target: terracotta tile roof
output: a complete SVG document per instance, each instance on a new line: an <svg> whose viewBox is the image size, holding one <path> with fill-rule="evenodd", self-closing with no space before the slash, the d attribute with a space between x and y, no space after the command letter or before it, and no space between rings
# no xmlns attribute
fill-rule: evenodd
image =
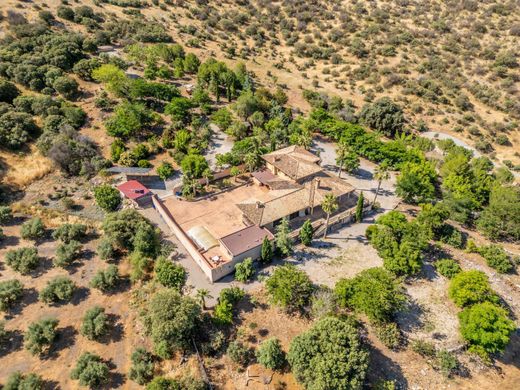
<svg viewBox="0 0 520 390"><path fill-rule="evenodd" d="M221 238L220 240L225 247L231 252L233 256L237 256L261 245L266 236L270 241L274 238L273 234L266 229L255 225L245 228Z"/></svg>
<svg viewBox="0 0 520 390"><path fill-rule="evenodd" d="M322 168L319 166L320 158L303 148L295 145L289 147L277 150L262 156L265 161L272 165L291 178L297 180L322 171Z"/></svg>
<svg viewBox="0 0 520 390"><path fill-rule="evenodd" d="M341 195L354 191L354 187L342 179L327 174L323 172L314 180L310 180L304 183L297 190L286 192L281 192L281 196L265 202L261 202L254 199L245 201L237 205L249 222L258 225L263 226L277 220L310 206L311 191L312 185L316 185L316 181L319 180L319 186L316 187L313 204L314 207L319 206L322 202L326 194L331 193L338 197Z"/></svg>
<svg viewBox="0 0 520 390"><path fill-rule="evenodd" d="M133 200L136 200L144 196L151 194L150 190L137 180L130 180L118 186L117 185L117 189L126 197Z"/></svg>

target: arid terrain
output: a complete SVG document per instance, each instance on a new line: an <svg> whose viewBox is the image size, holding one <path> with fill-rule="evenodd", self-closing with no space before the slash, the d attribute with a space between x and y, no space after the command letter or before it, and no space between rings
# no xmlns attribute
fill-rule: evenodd
<svg viewBox="0 0 520 390"><path fill-rule="evenodd" d="M281 1L131 0L2 0L0 10L0 283L18 279L23 285L23 294L1 313L0 386L16 373L40 375L44 389L106 388L199 390L210 384L215 389L333 389L332 381L315 388L287 362L295 339L329 316L350 320L369 359L360 382L351 388L390 389L517 389L520 382L520 245L518 224L520 212L520 4L518 0ZM261 197L238 170L211 184L217 196L203 200L215 172L225 168L259 169L264 154L294 144L318 155L324 171L349 183L372 210L313 239L310 245L296 244L283 253L279 229L274 227L276 253L272 264L255 262L253 276L238 282L237 272L211 284L157 210L116 196L115 206L100 201L99 189L113 188L129 177L110 173L108 167L149 169L162 184L151 192L165 203L184 230L204 223L223 236L237 230L245 223L234 203ZM477 354L461 331L461 313L472 306L456 305L451 292L454 277L443 276L436 264L440 259L451 259L460 272L479 270L488 280L493 301L512 324L503 347ZM341 304L337 285L375 268L389 272L403 301L384 321L377 322L353 303ZM303 273L312 289L297 309L276 303L268 282L287 263ZM188 331L155 328L152 301L165 290L193 309L193 327ZM88 231L75 262L62 268L53 264L62 244L51 235L63 224L84 224ZM45 353L37 357L26 349L30 324L51 316L58 320L55 339ZM84 385L70 374L85 351L98 355L109 370L103 381ZM92 341L80 332L85 313L96 305L104 308L110 325L104 336ZM66 302L44 303L38 295L55 276L67 276L77 287ZM8 253L21 248L37 248L38 265L23 275L7 263ZM284 353L284 364L273 370L260 362L258 350L274 337ZM120 279L109 293L90 285L97 272L115 264ZM180 284L161 281L157 264L166 258L182 275ZM142 346L151 361L143 378L136 379L133 351ZM37 239L22 238L24 226L39 218L46 229ZM448 205L434 216L425 239L421 214L438 205ZM135 209L135 213L107 234L107 219ZM489 245L509 267L505 272L484 256ZM419 265L413 270L392 269L392 255L407 266L417 256ZM245 292L236 302L227 302L221 294L238 287ZM107 239L117 254L104 261L102 247ZM405 215L405 221L382 223L379 217ZM406 238L419 246L398 254ZM389 236L377 243L373 237L378 228ZM392 113L387 115L377 104L390 101ZM183 341L163 340L156 334L173 334ZM380 327L396 326L386 340ZM385 248L393 228L395 247ZM176 381L169 388L152 378ZM444 237L446 228L456 236Z"/></svg>

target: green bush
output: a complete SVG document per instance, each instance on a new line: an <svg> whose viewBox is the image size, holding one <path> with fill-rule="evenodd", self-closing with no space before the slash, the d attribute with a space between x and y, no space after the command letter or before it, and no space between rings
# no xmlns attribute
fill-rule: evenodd
<svg viewBox="0 0 520 390"><path fill-rule="evenodd" d="M76 286L72 280L64 276L57 276L49 281L46 286L40 291L39 295L39 299L47 304L59 302L59 301L66 302L70 301L76 289Z"/></svg>
<svg viewBox="0 0 520 390"><path fill-rule="evenodd" d="M24 275L35 269L39 264L38 250L35 248L26 247L8 251L5 256L5 260L6 264L14 270Z"/></svg>
<svg viewBox="0 0 520 390"><path fill-rule="evenodd" d="M287 358L296 379L307 389L362 389L368 368L369 358L368 353L364 348L356 328L350 322L334 317L325 317L317 322L307 331L295 337L291 343Z"/></svg>
<svg viewBox="0 0 520 390"><path fill-rule="evenodd" d="M119 275L117 266L113 265L109 265L106 270L98 270L91 280L90 285L92 287L100 290L104 292L110 291L115 288L120 280L120 276Z"/></svg>
<svg viewBox="0 0 520 390"><path fill-rule="evenodd" d="M4 224L8 222L12 219L12 212L10 207L8 206L0 206L0 224Z"/></svg>
<svg viewBox="0 0 520 390"><path fill-rule="evenodd" d="M459 313L460 325L460 330L463 337L470 345L470 350L480 354L495 353L499 353L503 351L509 342L510 335L516 328L514 322L508 318L508 315L506 310L489 302L481 302L465 309Z"/></svg>
<svg viewBox="0 0 520 390"><path fill-rule="evenodd" d="M251 356L250 350L239 341L236 340L229 343L228 347L226 352L228 356L233 362L242 366L247 366L250 360L250 354Z"/></svg>
<svg viewBox="0 0 520 390"><path fill-rule="evenodd" d="M189 297L183 297L176 291L171 289L167 289L156 292L150 300L148 305L147 322L148 330L151 336L154 346L155 353L162 358L169 358L175 350L191 347L191 339L200 323L201 317L201 311L200 307L196 301Z"/></svg>
<svg viewBox="0 0 520 390"><path fill-rule="evenodd" d="M146 390L206 390L206 384L202 380L189 376L178 379L169 378L163 377L156 377L146 386Z"/></svg>
<svg viewBox="0 0 520 390"><path fill-rule="evenodd" d="M154 366L153 359L152 355L143 348L139 347L134 350L131 356L132 365L129 374L129 378L138 384L143 385L150 381L153 377L154 371Z"/></svg>
<svg viewBox="0 0 520 390"><path fill-rule="evenodd" d="M0 102L4 102L7 103L12 104L13 100L20 95L20 92L16 85L6 80L4 80L0 79Z"/></svg>
<svg viewBox="0 0 520 390"><path fill-rule="evenodd" d="M41 219L36 217L30 220L23 223L21 230L21 237L24 239L37 240L42 238L45 234L45 227Z"/></svg>
<svg viewBox="0 0 520 390"><path fill-rule="evenodd" d="M501 246L497 245L491 245L487 246L483 246L479 248L479 252L486 260L487 264L491 267L495 269L500 273L508 273L512 271L514 267L512 262L509 256Z"/></svg>
<svg viewBox="0 0 520 390"><path fill-rule="evenodd" d="M380 132L390 137L394 136L398 132L402 132L405 120L403 114L402 109L390 99L385 97L378 100L373 103L364 105L360 113L360 118L362 122L371 128Z"/></svg>
<svg viewBox="0 0 520 390"><path fill-rule="evenodd" d="M0 281L0 310L5 312L11 308L13 304L21 298L23 293L23 284L19 281L15 279L11 280Z"/></svg>
<svg viewBox="0 0 520 390"><path fill-rule="evenodd" d="M52 236L55 240L60 240L63 242L67 243L74 240L78 241L86 236L87 229L86 225L80 224L72 224L66 223L57 228L53 233Z"/></svg>
<svg viewBox="0 0 520 390"><path fill-rule="evenodd" d="M174 264L173 261L161 256L156 260L154 268L155 277L163 286L176 289L177 291L181 291L185 283L186 279L186 271L182 266L178 264Z"/></svg>
<svg viewBox="0 0 520 390"><path fill-rule="evenodd" d="M99 388L108 382L109 378L109 368L107 364L103 362L102 358L97 355L88 352L84 352L79 358L74 369L71 371L71 379L78 380L80 385L88 387L92 389Z"/></svg>
<svg viewBox="0 0 520 390"><path fill-rule="evenodd" d="M271 338L261 343L255 354L258 362L265 367L274 370L280 369L284 366L285 362L285 354L281 347L280 341L276 338Z"/></svg>
<svg viewBox="0 0 520 390"><path fill-rule="evenodd" d="M365 314L372 322L385 322L391 320L396 312L401 308L406 299L400 282L388 271L382 268L372 268L363 271L352 279L342 279L338 281L335 287L335 295L337 296L339 304L345 307L350 307Z"/></svg>
<svg viewBox="0 0 520 390"><path fill-rule="evenodd" d="M117 189L107 184L98 186L94 190L94 195L96 202L104 211L109 212L114 211L120 206L121 202L121 195Z"/></svg>
<svg viewBox="0 0 520 390"><path fill-rule="evenodd" d="M39 355L41 354L52 345L57 335L56 329L58 325L58 320L55 318L47 318L30 324L27 331L24 336L25 347L32 355Z"/></svg>
<svg viewBox="0 0 520 390"><path fill-rule="evenodd" d="M5 390L45 390L45 384L43 380L39 375L32 373L27 374L23 374L20 372L15 372L9 376L5 385L3 388Z"/></svg>
<svg viewBox="0 0 520 390"><path fill-rule="evenodd" d="M107 261L112 260L114 259L116 255L116 251L110 239L104 238L100 241L100 242L97 248L97 253L101 260Z"/></svg>
<svg viewBox="0 0 520 390"><path fill-rule="evenodd" d="M382 343L386 346L391 349L396 350L401 346L402 342L402 335L396 323L392 322L387 323L382 323L377 325L375 329L378 337Z"/></svg>
<svg viewBox="0 0 520 390"><path fill-rule="evenodd" d="M156 169L157 173L162 180L166 180L172 176L174 172L174 168L171 164L167 162L164 162Z"/></svg>
<svg viewBox="0 0 520 390"><path fill-rule="evenodd" d="M450 279L451 279L456 275L461 272L461 268L459 264L455 261L452 259L440 259L435 262L434 265L437 271L438 272L442 275Z"/></svg>
<svg viewBox="0 0 520 390"><path fill-rule="evenodd" d="M498 298L496 294L492 289L489 283L488 278L483 272L475 270L470 270L457 273L451 280L448 292L449 296L457 306L464 307L487 301L498 303Z"/></svg>
<svg viewBox="0 0 520 390"><path fill-rule="evenodd" d="M255 271L252 258L247 258L240 262L235 265L235 279L240 282L245 283L249 281L254 277Z"/></svg>
<svg viewBox="0 0 520 390"><path fill-rule="evenodd" d="M64 268L72 264L81 254L82 246L78 241L73 240L69 242L64 242L59 245L56 250L56 255L53 261L53 266L60 267Z"/></svg>
<svg viewBox="0 0 520 390"><path fill-rule="evenodd" d="M261 259L260 257L261 262L265 264L271 262L273 255L273 249L272 244L268 237L265 237L262 243L261 252Z"/></svg>
<svg viewBox="0 0 520 390"><path fill-rule="evenodd" d="M108 333L110 325L108 317L105 313L105 309L99 306L95 306L87 311L84 316L80 330L81 334L90 340L97 340Z"/></svg>
<svg viewBox="0 0 520 390"><path fill-rule="evenodd" d="M271 276L266 282L266 288L271 300L274 304L283 308L289 311L293 311L302 310L309 302L313 290L313 286L307 274L303 271L297 269L294 265L287 264L276 268Z"/></svg>

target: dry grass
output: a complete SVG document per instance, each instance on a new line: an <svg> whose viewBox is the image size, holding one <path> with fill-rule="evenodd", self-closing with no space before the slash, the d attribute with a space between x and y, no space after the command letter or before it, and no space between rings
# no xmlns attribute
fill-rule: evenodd
<svg viewBox="0 0 520 390"><path fill-rule="evenodd" d="M41 155L33 144L30 148L30 152L25 154L17 154L0 150L0 169L4 175L3 180L4 184L18 188L23 189L33 182L42 178L53 170L53 164L49 159Z"/></svg>

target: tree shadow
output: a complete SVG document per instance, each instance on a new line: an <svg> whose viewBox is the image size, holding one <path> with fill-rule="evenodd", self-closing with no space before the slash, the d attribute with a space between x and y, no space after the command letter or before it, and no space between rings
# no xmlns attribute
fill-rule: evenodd
<svg viewBox="0 0 520 390"><path fill-rule="evenodd" d="M52 259L48 257L44 257L40 256L40 260L37 268L31 272L31 277L36 278L42 275L52 268L54 267Z"/></svg>
<svg viewBox="0 0 520 390"><path fill-rule="evenodd" d="M0 246L3 247L17 246L20 242L20 238L16 236L4 236L4 237L0 242Z"/></svg>
<svg viewBox="0 0 520 390"><path fill-rule="evenodd" d="M17 329L16 330L8 331L2 344L0 348L0 357L4 357L12 352L22 349L23 345L23 332Z"/></svg>
<svg viewBox="0 0 520 390"><path fill-rule="evenodd" d="M382 380L391 380L395 381L398 389L404 389L408 388L408 382L404 375L400 366L395 362L385 355L378 349L369 343L368 348L370 355L370 363L367 375L367 381L370 388L376 388L377 383Z"/></svg>
<svg viewBox="0 0 520 390"><path fill-rule="evenodd" d="M507 365L512 365L520 369L520 329L516 329L510 337L510 341L507 346L505 350L497 359L501 362Z"/></svg>
<svg viewBox="0 0 520 390"><path fill-rule="evenodd" d="M48 359L54 360L58 358L60 351L64 350L73 346L75 342L76 337L78 333L76 329L72 326L68 326L58 330L57 337L50 350L47 356Z"/></svg>
<svg viewBox="0 0 520 390"><path fill-rule="evenodd" d="M23 294L21 300L10 309L7 314L5 318L11 318L17 315L21 314L25 307L38 302L38 291L34 288L28 288L23 290Z"/></svg>
<svg viewBox="0 0 520 390"><path fill-rule="evenodd" d="M421 305L416 302L413 298L409 297L408 298L407 302L403 310L402 310L396 314L396 320L401 330L408 333L421 328L424 326L424 310Z"/></svg>
<svg viewBox="0 0 520 390"><path fill-rule="evenodd" d="M123 386L126 382L126 376L118 372L114 371L117 367L113 361L109 360L110 361L105 361L109 368L111 372L110 373L109 380L107 383L100 387L100 389L106 389L106 390L110 389L119 388Z"/></svg>
<svg viewBox="0 0 520 390"><path fill-rule="evenodd" d="M76 306L82 302L86 299L87 299L90 294L90 289L85 287L80 287L76 289L70 302L72 305Z"/></svg>
<svg viewBox="0 0 520 390"><path fill-rule="evenodd" d="M111 342L117 342L122 340L124 336L124 325L120 322L121 316L116 314L107 314L108 321L110 324L110 328L108 333L99 339L101 343L107 344Z"/></svg>
<svg viewBox="0 0 520 390"><path fill-rule="evenodd" d="M43 385L43 389L46 390L57 390L61 389L59 382L51 380L44 380Z"/></svg>

